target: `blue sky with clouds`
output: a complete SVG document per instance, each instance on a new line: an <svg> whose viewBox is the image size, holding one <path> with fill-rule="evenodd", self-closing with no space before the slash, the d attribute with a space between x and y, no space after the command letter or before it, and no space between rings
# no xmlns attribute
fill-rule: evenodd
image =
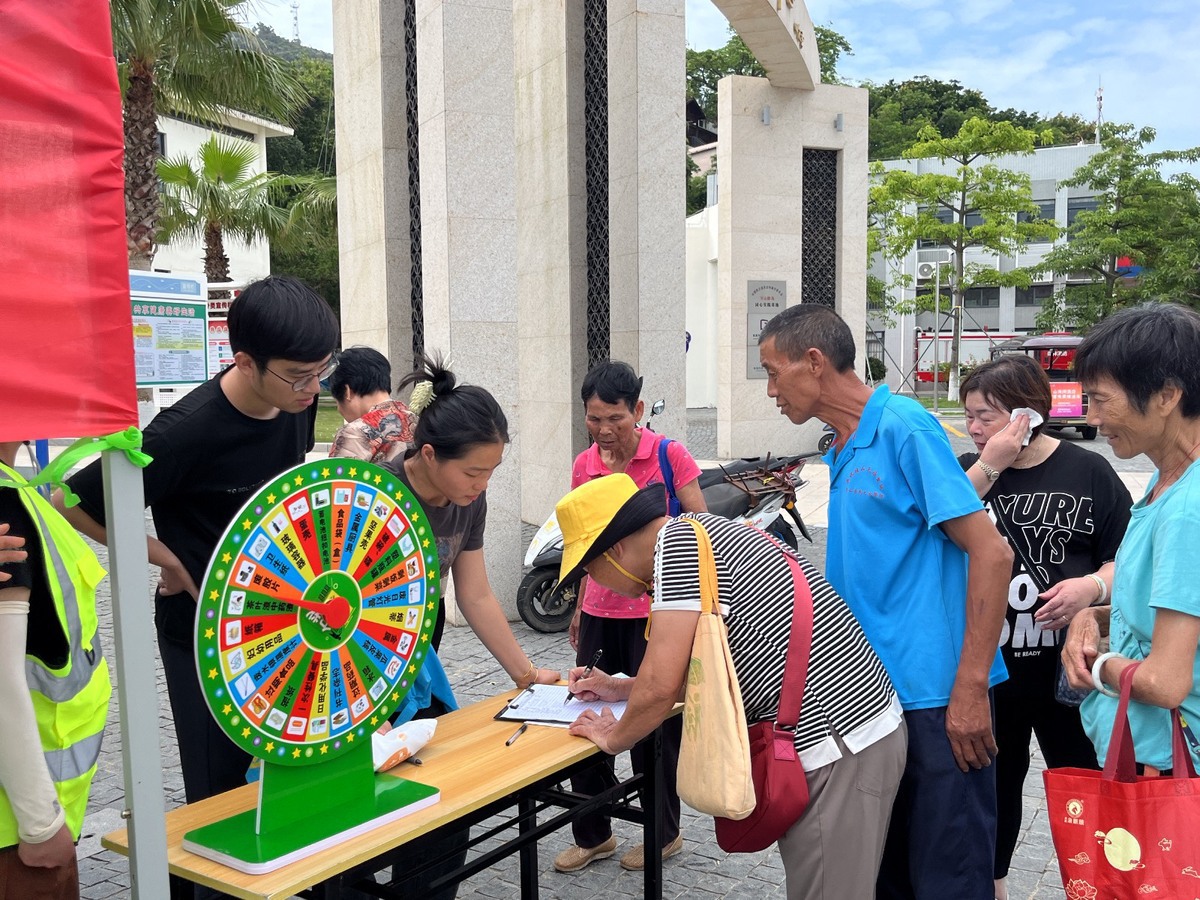
<svg viewBox="0 0 1200 900"><path fill-rule="evenodd" d="M1162 150L1200 146L1200 5L1194 0L1143 0L1141 4L1118 3L1113 0L956 0L810 0L807 7L815 23L831 27L845 36L853 47L853 56L843 58L839 71L849 80L883 81L926 75L979 89L997 109L1010 107L1048 114L1063 112L1094 119L1096 86L1103 81L1105 120L1155 126ZM710 0L686 0L688 45L696 49L723 45L727 39L727 20ZM332 51L331 0L299 0L299 23L303 43ZM286 38L292 35L291 3L280 0L258 0L250 19L264 21Z"/></svg>

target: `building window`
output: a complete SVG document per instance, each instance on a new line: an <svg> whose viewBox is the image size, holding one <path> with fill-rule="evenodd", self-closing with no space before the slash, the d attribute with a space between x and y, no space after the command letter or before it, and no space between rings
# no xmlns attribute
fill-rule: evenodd
<svg viewBox="0 0 1200 900"><path fill-rule="evenodd" d="M1080 197L1068 199L1067 212L1067 222L1068 226L1074 223L1078 215L1082 212L1087 212L1096 211L1098 207L1098 200L1094 197Z"/></svg>
<svg viewBox="0 0 1200 900"><path fill-rule="evenodd" d="M950 210L940 209L933 215L937 220L944 225L950 225L953 221L953 215ZM937 241L924 238L920 238L917 243L918 248L927 248L941 246ZM922 208L921 213L927 212L927 210Z"/></svg>
<svg viewBox="0 0 1200 900"><path fill-rule="evenodd" d="M166 142L166 134L160 131L157 134L157 156L160 158L165 158L167 153Z"/></svg>
<svg viewBox="0 0 1200 900"><path fill-rule="evenodd" d="M978 287L967 289L965 293L963 302L964 308L999 308L999 287L991 287Z"/></svg>
<svg viewBox="0 0 1200 900"><path fill-rule="evenodd" d="M1056 217L1055 200L1038 200L1033 202L1038 206L1038 212L1033 214L1021 211L1017 215L1017 221L1020 223L1035 220L1041 220L1054 222Z"/></svg>
<svg viewBox="0 0 1200 900"><path fill-rule="evenodd" d="M1015 301L1015 307L1042 307L1054 294L1054 284L1034 284L1027 288L1017 287Z"/></svg>
<svg viewBox="0 0 1200 900"><path fill-rule="evenodd" d="M973 228L978 227L984 224L984 219L983 214L975 210L968 210L965 217L965 226L968 228Z"/></svg>

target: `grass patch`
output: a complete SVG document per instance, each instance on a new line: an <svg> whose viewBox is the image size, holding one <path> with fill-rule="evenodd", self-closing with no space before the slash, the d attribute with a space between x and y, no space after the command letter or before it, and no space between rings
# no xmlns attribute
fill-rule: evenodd
<svg viewBox="0 0 1200 900"><path fill-rule="evenodd" d="M339 428L343 427L344 421L333 403L319 402L315 428L315 441L319 443L330 443Z"/></svg>
<svg viewBox="0 0 1200 900"><path fill-rule="evenodd" d="M938 402L938 411L947 410L961 411L963 407L959 401L942 398ZM932 410L934 406L934 402L932 397L922 397L918 399L926 408Z"/></svg>

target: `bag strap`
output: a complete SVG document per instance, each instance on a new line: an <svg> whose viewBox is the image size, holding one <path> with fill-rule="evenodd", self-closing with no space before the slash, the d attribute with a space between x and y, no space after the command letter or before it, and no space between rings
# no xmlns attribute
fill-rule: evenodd
<svg viewBox="0 0 1200 900"><path fill-rule="evenodd" d="M754 526L746 525L771 541L781 551L791 570L794 588L792 621L779 706L776 718L776 725L794 729L799 721L811 650L813 621L813 603L810 586L795 555L773 535Z"/></svg>
<svg viewBox="0 0 1200 900"><path fill-rule="evenodd" d="M663 438L658 444L658 455L659 467L663 477L668 497L668 514L672 517L679 516L681 505L676 494L674 482L673 469L668 456L668 447L673 441L668 438Z"/></svg>
<svg viewBox="0 0 1200 900"><path fill-rule="evenodd" d="M1104 780L1113 781L1133 782L1137 780L1135 751L1128 719L1128 708L1131 698L1133 674L1142 663L1134 662L1123 670L1120 677L1120 690L1118 706L1110 739L1103 775ZM1195 779L1197 775L1185 738L1184 726L1180 712L1177 707L1171 711L1172 747L1172 777L1176 779Z"/></svg>
<svg viewBox="0 0 1200 900"><path fill-rule="evenodd" d="M797 559L788 551L783 553L793 575L794 590L792 622L779 707L776 718L776 724L793 730L799 721L812 641L813 619L813 602L810 587Z"/></svg>
<svg viewBox="0 0 1200 900"><path fill-rule="evenodd" d="M689 524L695 532L698 546L699 566L699 575L702 615L713 614L720 616L720 610L718 599L717 576L711 541L704 526L694 518L683 518L679 520Z"/></svg>

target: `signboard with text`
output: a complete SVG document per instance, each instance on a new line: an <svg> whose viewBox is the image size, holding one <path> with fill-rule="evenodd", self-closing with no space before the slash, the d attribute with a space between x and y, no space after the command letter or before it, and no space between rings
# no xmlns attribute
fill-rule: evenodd
<svg viewBox="0 0 1200 900"><path fill-rule="evenodd" d="M1051 382L1051 407L1049 412L1050 418L1080 417L1083 415L1083 393L1081 383L1077 382Z"/></svg>
<svg viewBox="0 0 1200 900"><path fill-rule="evenodd" d="M138 387L195 386L209 378L209 350L207 290L202 276L130 271L130 282L136 378Z"/></svg>
<svg viewBox="0 0 1200 900"><path fill-rule="evenodd" d="M759 362L758 339L767 323L786 308L786 281L747 281L747 379L756 380L766 380L767 374Z"/></svg>

